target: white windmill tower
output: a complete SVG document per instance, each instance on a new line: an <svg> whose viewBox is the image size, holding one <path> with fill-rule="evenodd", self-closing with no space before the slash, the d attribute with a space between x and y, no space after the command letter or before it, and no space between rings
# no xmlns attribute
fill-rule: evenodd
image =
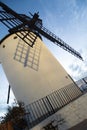
<svg viewBox="0 0 87 130"><path fill-rule="evenodd" d="M8 27L10 34L3 38L0 43L0 62L1 62L8 80L11 87L17 100L22 101L27 105L30 104L29 109L31 111L31 115L32 119L30 120L31 124L36 124L35 123L35 121L37 122L38 117L40 121L57 111L60 108L71 101L72 100L82 94L81 93L81 92L72 79L60 64L50 52L41 39L41 35L42 35L51 41L55 44L67 51L78 58L82 60L82 58L80 54L75 50L68 45L54 34L42 25L42 21L39 17L38 13L35 13L32 18L29 17L25 15L19 14L18 14L11 9L7 6L4 3L0 2L1 9L0 14L0 20L4 25ZM34 115L34 111L36 112ZM54 103L55 100L55 105Z"/></svg>

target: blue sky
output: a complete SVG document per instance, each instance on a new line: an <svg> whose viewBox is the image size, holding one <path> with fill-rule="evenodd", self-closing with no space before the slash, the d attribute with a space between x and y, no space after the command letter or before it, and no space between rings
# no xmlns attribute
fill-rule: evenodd
<svg viewBox="0 0 87 130"><path fill-rule="evenodd" d="M42 20L43 18L43 26L50 30L51 31L63 40L68 44L75 49L80 52L83 57L84 61L81 61L73 56L67 52L63 51L63 50L52 43L46 39L42 39L44 40L44 42L51 51L53 54L57 59L63 66L67 72L71 75L74 80L77 80L83 77L87 76L87 0L46 0L36 0L38 1L32 0L23 0L19 1L15 0L4 0L2 1L14 10L19 13L23 13L29 15L29 12L34 13L39 11L40 17ZM3 32L1 33L0 34L0 39L2 39L8 32L7 33L7 28L0 23L0 32ZM1 87L0 85L0 95L2 90L1 88L3 85L3 83ZM7 85L6 83L4 87L8 86ZM2 70L0 66L0 71ZM0 80L2 80L1 78L0 76Z"/></svg>

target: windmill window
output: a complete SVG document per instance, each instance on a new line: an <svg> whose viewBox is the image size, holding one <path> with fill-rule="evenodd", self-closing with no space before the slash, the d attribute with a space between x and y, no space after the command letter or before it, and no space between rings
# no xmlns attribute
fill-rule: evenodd
<svg viewBox="0 0 87 130"><path fill-rule="evenodd" d="M3 48L5 48L5 45L3 45Z"/></svg>
<svg viewBox="0 0 87 130"><path fill-rule="evenodd" d="M17 36L14 36L14 39L17 39Z"/></svg>

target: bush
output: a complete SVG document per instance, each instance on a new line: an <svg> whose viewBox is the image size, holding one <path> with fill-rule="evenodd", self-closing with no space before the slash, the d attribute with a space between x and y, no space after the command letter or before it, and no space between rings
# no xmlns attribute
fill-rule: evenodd
<svg viewBox="0 0 87 130"><path fill-rule="evenodd" d="M3 118L2 123L7 123L5 122L11 121L13 126L15 129L18 128L23 129L27 127L27 123L25 118L24 117L26 113L25 108L25 106L23 102L18 101L18 103L15 102L13 106L11 107L9 106L7 110L7 112Z"/></svg>

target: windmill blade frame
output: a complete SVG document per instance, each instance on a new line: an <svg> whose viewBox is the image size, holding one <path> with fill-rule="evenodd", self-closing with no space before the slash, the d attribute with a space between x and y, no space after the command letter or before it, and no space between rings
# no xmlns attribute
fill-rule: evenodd
<svg viewBox="0 0 87 130"><path fill-rule="evenodd" d="M19 14L14 11L8 7L8 6L1 2L0 1L0 6L1 6L3 10L1 11L0 12L0 22L1 22L6 26L9 28L9 32L12 33L17 33L15 34L19 37L26 43L30 46L33 47L34 43L33 44L29 44L29 35L27 34L25 33L27 32L21 33L21 30L25 30L27 29L30 33L30 31L37 32L37 33L42 35L49 40L58 46L67 51L73 55L81 60L83 60L83 59L79 52L78 52L70 46L67 44L61 39L54 34L50 31L44 27L42 25L42 21L43 20L39 19L39 17L38 13L35 13L32 18L29 17L23 14ZM20 36L19 33L16 32L20 32L21 34Z"/></svg>

